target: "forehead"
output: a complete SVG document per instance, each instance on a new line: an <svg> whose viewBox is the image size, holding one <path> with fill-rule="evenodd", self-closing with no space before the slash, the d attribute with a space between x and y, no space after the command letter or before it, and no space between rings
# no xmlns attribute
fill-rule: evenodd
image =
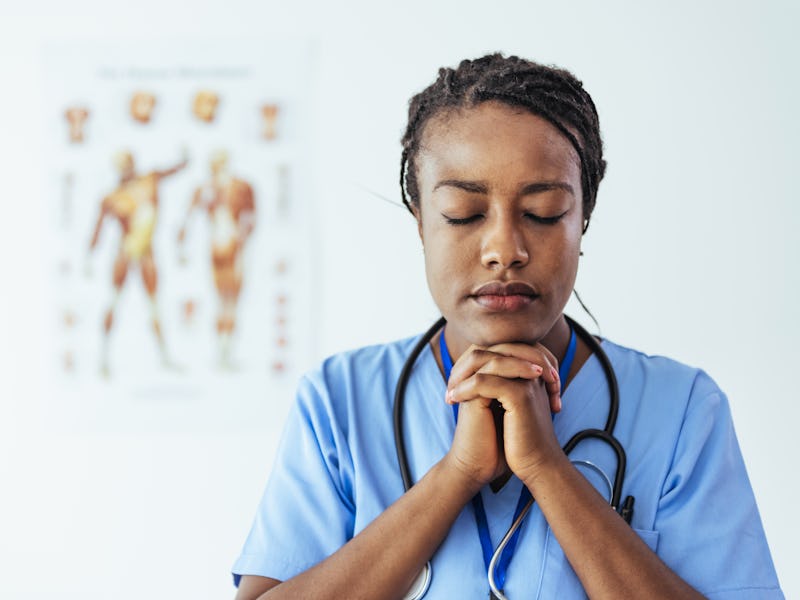
<svg viewBox="0 0 800 600"><path fill-rule="evenodd" d="M514 107L495 101L488 101L474 107L453 109L434 116L424 127L416 164L418 176L423 184L431 184L430 178L467 176L471 179L493 178L501 174L505 178L519 178L521 182L539 178L551 180L569 180L577 190L580 184L580 164L578 155L569 140L549 121L522 108Z"/></svg>

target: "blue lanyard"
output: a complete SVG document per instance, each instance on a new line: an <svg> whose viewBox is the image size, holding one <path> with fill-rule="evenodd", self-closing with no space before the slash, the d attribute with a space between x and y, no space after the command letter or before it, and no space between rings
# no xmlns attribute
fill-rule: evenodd
<svg viewBox="0 0 800 600"><path fill-rule="evenodd" d="M490 563L494 552L491 540L486 513L480 492L473 497L471 502L478 531L485 567L488 575ZM514 553L521 529L519 527L514 533L502 553L495 569L495 582L501 591L504 587L507 571ZM566 381L576 351L577 341L575 331L571 329L570 340L566 354L559 369L559 374L562 384ZM453 365L452 359L447 346L443 329L440 335L439 342L440 352L446 381L449 380ZM523 485L512 520L512 524L517 519L531 497L530 491ZM454 418L457 423L458 407L457 403L453 408Z"/></svg>
<svg viewBox="0 0 800 600"><path fill-rule="evenodd" d="M577 337L575 332L570 326L570 333L571 331L570 339L564 359L559 367L559 376L561 384L561 392L563 392L575 356L577 345Z"/></svg>

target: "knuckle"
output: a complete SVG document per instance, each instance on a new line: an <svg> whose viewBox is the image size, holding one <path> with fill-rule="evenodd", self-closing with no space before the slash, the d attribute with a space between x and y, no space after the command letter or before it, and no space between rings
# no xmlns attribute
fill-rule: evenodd
<svg viewBox="0 0 800 600"><path fill-rule="evenodd" d="M479 361L485 362L491 359L495 355L487 349L481 347L473 346L470 350L470 358Z"/></svg>
<svg viewBox="0 0 800 600"><path fill-rule="evenodd" d="M493 372L502 372L505 362L504 357L500 357L495 355L487 361L486 366L488 371Z"/></svg>
<svg viewBox="0 0 800 600"><path fill-rule="evenodd" d="M488 375L479 372L474 375L473 380L473 385L476 387L485 385L488 379Z"/></svg>

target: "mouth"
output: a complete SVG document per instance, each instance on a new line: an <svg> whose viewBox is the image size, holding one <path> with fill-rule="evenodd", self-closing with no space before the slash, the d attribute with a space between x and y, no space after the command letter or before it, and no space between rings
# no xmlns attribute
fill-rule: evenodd
<svg viewBox="0 0 800 600"><path fill-rule="evenodd" d="M470 297L478 304L485 309L494 312L504 312L517 311L525 308L535 301L539 296L531 285L523 282L506 282L494 281L485 284L474 290Z"/></svg>

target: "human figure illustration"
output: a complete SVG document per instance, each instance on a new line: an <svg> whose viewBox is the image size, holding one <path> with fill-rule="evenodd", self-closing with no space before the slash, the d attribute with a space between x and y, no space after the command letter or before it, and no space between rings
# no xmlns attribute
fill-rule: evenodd
<svg viewBox="0 0 800 600"><path fill-rule="evenodd" d="M133 94L130 101L130 116L136 121L142 124L146 124L150 123L156 103L156 96L150 92L138 91Z"/></svg>
<svg viewBox="0 0 800 600"><path fill-rule="evenodd" d="M85 138L84 129L85 124L90 115L89 109L81 106L74 106L66 109L64 114L69 126L69 142L75 144L83 143Z"/></svg>
<svg viewBox="0 0 800 600"><path fill-rule="evenodd" d="M196 189L184 222L178 234L178 243L182 247L186 237L188 225L195 209L204 209L208 215L210 226L211 265L219 303L216 324L219 352L219 363L222 368L232 368L231 355L232 338L236 325L237 306L243 279L242 257L245 243L252 233L255 223L255 207L253 191L249 183L232 175L228 169L229 157L225 151L217 151L211 156L209 164L212 177Z"/></svg>
<svg viewBox="0 0 800 600"><path fill-rule="evenodd" d="M207 90L200 90L195 95L192 108L192 112L197 119L206 123L213 123L216 117L216 113L220 100L219 95L213 91Z"/></svg>
<svg viewBox="0 0 800 600"><path fill-rule="evenodd" d="M112 272L113 296L103 321L103 340L101 356L101 373L105 376L110 375L109 356L109 338L113 325L115 309L130 269L138 267L150 303L152 328L156 338L163 366L172 366L167 353L157 307L156 296L158 279L152 244L157 218L159 197L158 188L162 179L178 172L186 166L187 160L185 156L180 163L166 170L155 170L145 174L137 174L133 157L130 152L122 151L115 156L115 165L119 172L120 178L118 186L103 198L89 248L90 253L95 249L103 226L107 219L117 220L121 229L121 236Z"/></svg>
<svg viewBox="0 0 800 600"><path fill-rule="evenodd" d="M277 136L277 121L279 113L279 106L276 104L268 103L261 106L262 126L262 137L264 140L273 141Z"/></svg>

